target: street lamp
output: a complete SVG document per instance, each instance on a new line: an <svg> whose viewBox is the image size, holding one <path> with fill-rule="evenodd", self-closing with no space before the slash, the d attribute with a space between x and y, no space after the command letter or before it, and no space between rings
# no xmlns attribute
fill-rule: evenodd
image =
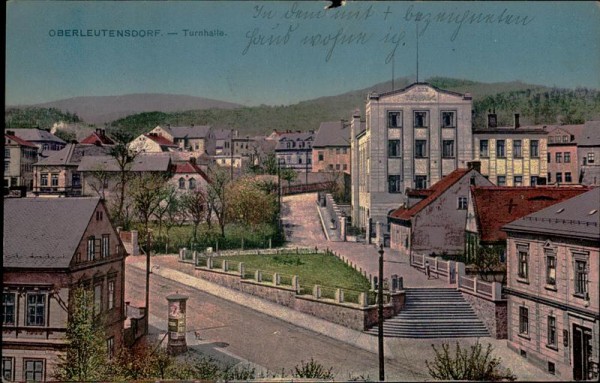
<svg viewBox="0 0 600 383"><path fill-rule="evenodd" d="M378 289L378 344L379 366L379 381L385 381L384 366L384 345L383 322L384 321L383 314L383 262L384 264L383 256L384 252L383 248L383 244L380 244L379 255L379 266Z"/></svg>

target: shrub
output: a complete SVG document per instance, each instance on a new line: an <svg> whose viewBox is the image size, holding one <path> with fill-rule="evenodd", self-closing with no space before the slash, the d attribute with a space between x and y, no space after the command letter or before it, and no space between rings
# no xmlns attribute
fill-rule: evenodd
<svg viewBox="0 0 600 383"><path fill-rule="evenodd" d="M332 366L327 371L324 366L317 362L312 358L309 362L301 361L301 365L296 365L292 373L293 377L301 378L322 379L332 379L335 377L332 373Z"/></svg>
<svg viewBox="0 0 600 383"><path fill-rule="evenodd" d="M457 341L455 356L450 355L450 345L446 343L442 343L442 351L438 350L433 344L432 346L436 355L434 361L430 364L426 359L426 365L428 369L430 376L439 380L462 380L485 381L514 381L516 378L509 369L505 369L500 366L501 359L492 356L493 347L489 343L484 353L482 345L478 342L470 347L470 352L467 348L463 350Z"/></svg>

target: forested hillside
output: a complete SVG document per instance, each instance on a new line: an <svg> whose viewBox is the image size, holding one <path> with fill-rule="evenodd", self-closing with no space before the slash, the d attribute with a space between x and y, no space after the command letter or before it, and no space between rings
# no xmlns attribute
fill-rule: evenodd
<svg viewBox="0 0 600 383"><path fill-rule="evenodd" d="M17 128L34 128L38 127L44 129L50 129L56 123L61 121L67 123L75 123L82 122L80 118L75 114L64 112L55 108L10 108L5 110L5 123L6 127Z"/></svg>

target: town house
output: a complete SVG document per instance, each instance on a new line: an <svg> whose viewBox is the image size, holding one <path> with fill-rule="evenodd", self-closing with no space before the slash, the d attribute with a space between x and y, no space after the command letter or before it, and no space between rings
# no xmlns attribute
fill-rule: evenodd
<svg viewBox="0 0 600 383"><path fill-rule="evenodd" d="M44 381L53 379L56 366L67 345L65 338L73 289L79 286L87 288L93 294L94 314L103 326L107 350L110 356L123 347L123 333L125 314L124 293L125 251L119 236L110 221L106 207L99 198L7 198L4 202L4 219L2 315L2 378L7 381Z"/></svg>
<svg viewBox="0 0 600 383"><path fill-rule="evenodd" d="M587 185L591 185L600 186L600 121L587 121L584 125L583 131L577 144L578 159L580 164L580 183Z"/></svg>
<svg viewBox="0 0 600 383"><path fill-rule="evenodd" d="M548 165L547 184L566 185L579 183L579 166L577 146L577 141L581 139L582 131L585 125L562 125L564 126L548 127L548 146L547 159Z"/></svg>
<svg viewBox="0 0 600 383"><path fill-rule="evenodd" d="M298 131L296 132L288 132L281 134L276 146L275 151L276 157L280 166L302 172L312 172L312 146L314 139L314 131L302 132Z"/></svg>
<svg viewBox="0 0 600 383"><path fill-rule="evenodd" d="M600 295L600 215L599 210L600 188L595 188L585 193L538 211L502 227L507 233L507 267L508 281L505 291L508 296L508 346L520 355L546 371L557 375L563 380L588 380L599 381Z"/></svg>
<svg viewBox="0 0 600 383"><path fill-rule="evenodd" d="M37 161L38 155L38 149L34 144L15 136L13 131L5 131L4 140L4 188L6 192L9 188L20 187L24 187L28 190L33 189L33 164Z"/></svg>
<svg viewBox="0 0 600 383"><path fill-rule="evenodd" d="M312 172L341 172L350 173L350 125L347 121L342 120L331 122L322 122L315 136L312 154Z"/></svg>

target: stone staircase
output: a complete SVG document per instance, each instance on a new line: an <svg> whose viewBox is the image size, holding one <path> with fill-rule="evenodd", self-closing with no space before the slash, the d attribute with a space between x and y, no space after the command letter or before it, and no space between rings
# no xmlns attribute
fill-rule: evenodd
<svg viewBox="0 0 600 383"><path fill-rule="evenodd" d="M465 301L460 292L452 288L414 288L406 290L406 300L405 306L399 314L384 321L384 337L411 338L448 338L471 337L489 337L490 335L483 323L478 318L469 303ZM375 326L366 332L377 336L378 328Z"/></svg>

